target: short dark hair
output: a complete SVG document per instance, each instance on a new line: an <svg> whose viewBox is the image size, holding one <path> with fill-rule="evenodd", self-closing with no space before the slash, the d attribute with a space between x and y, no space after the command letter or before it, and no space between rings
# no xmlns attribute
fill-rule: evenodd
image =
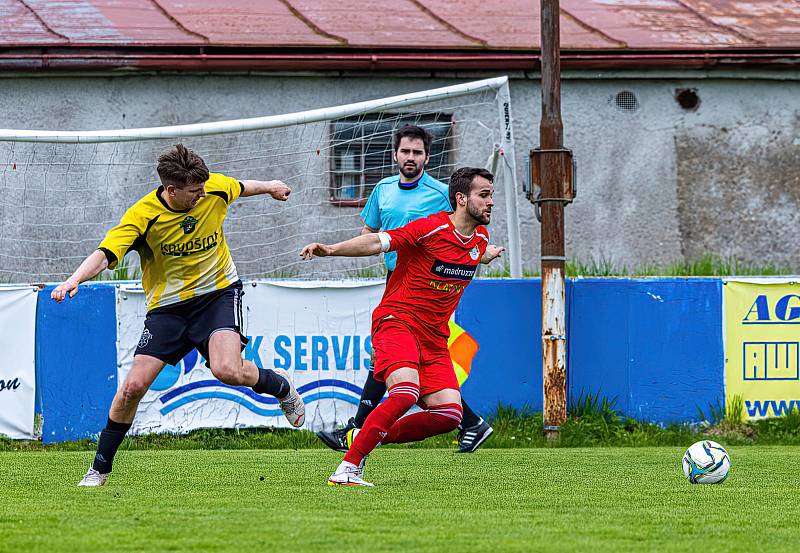
<svg viewBox="0 0 800 553"><path fill-rule="evenodd" d="M464 167L458 169L452 173L449 183L449 198L453 209L456 210L456 193L460 192L465 195L469 196L471 186L476 176L482 177L493 183L494 177L491 172L482 168L468 167Z"/></svg>
<svg viewBox="0 0 800 553"><path fill-rule="evenodd" d="M176 144L173 148L163 153L158 159L157 171L163 186L171 185L176 188L181 189L191 184L200 184L206 182L209 178L209 171L203 159L193 151L182 144Z"/></svg>
<svg viewBox="0 0 800 553"><path fill-rule="evenodd" d="M405 125L396 132L394 136L394 152L396 153L399 148L402 138L406 137L412 139L422 139L424 146L425 154L429 155L433 135L423 128L415 125Z"/></svg>

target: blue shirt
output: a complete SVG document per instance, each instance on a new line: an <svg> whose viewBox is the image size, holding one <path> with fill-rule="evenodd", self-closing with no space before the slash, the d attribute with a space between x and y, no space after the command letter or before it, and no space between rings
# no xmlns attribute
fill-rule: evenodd
<svg viewBox="0 0 800 553"><path fill-rule="evenodd" d="M414 183L401 183L399 174L382 180L377 183L361 213L361 218L368 227L380 230L391 230L402 226L414 220L442 211L453 212L449 199L448 186L423 172L422 176ZM397 252L387 252L384 257L387 269L392 272L395 268Z"/></svg>

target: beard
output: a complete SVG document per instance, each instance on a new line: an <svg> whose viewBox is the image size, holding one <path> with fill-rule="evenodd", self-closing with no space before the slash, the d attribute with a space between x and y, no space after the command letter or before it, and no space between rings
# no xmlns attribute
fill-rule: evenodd
<svg viewBox="0 0 800 553"><path fill-rule="evenodd" d="M466 207L469 215L476 221L481 224L485 225L489 224L490 220L491 212L484 212L484 210L479 209L474 206L472 202L468 202Z"/></svg>
<svg viewBox="0 0 800 553"><path fill-rule="evenodd" d="M422 167L418 166L414 163L413 168L409 165L400 166L400 173L407 179L411 180L420 175L422 171Z"/></svg>

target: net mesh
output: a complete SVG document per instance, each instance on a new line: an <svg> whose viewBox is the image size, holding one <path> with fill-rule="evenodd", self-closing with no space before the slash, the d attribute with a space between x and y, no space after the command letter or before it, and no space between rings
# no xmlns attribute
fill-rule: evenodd
<svg viewBox="0 0 800 553"><path fill-rule="evenodd" d="M0 282L58 282L69 276L131 205L159 184L155 164L160 153L181 141L205 159L210 170L244 180L282 179L293 189L289 202L278 202L267 196L241 198L232 204L223 230L241 277L334 279L384 275L381 258L330 258L313 263L302 262L298 254L303 245L315 241L331 243L358 235L363 225L359 215L368 194L378 180L398 172L392 158L392 135L396 129L410 122L428 128L434 136L428 172L446 183L455 166L483 166L502 140L503 130L495 89L477 93L404 108L399 111L354 114L345 118L269 129L203 136L90 144L73 144L0 141ZM132 251L114 272L107 271L100 277L124 279L139 277L138 258Z"/></svg>

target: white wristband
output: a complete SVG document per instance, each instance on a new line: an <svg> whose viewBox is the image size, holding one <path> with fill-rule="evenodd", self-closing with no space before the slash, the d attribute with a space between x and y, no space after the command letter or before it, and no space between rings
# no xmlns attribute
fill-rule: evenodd
<svg viewBox="0 0 800 553"><path fill-rule="evenodd" d="M379 232L378 234L381 244L381 252L388 252L390 248L390 243L391 239L389 234L385 232Z"/></svg>

